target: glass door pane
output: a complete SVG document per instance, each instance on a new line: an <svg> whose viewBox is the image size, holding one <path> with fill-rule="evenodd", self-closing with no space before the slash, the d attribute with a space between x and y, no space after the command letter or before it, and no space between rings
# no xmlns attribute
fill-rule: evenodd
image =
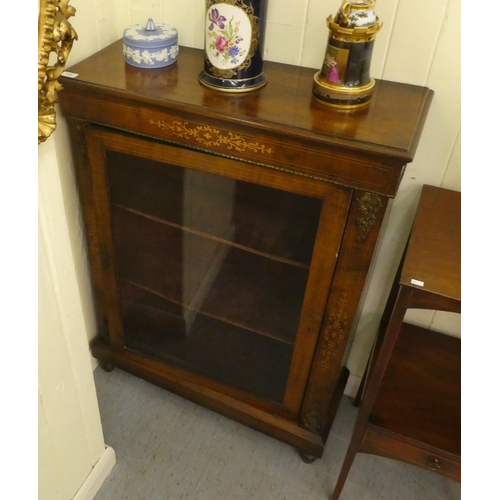
<svg viewBox="0 0 500 500"><path fill-rule="evenodd" d="M283 402L322 205L322 200L208 173L107 150L107 161L120 302L123 316L125 347L160 359L246 391L268 400Z"/></svg>

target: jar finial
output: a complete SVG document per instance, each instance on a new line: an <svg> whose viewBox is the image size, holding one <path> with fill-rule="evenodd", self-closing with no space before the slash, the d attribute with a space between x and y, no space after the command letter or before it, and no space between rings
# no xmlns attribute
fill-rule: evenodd
<svg viewBox="0 0 500 500"><path fill-rule="evenodd" d="M147 30L145 31L155 31L156 29L155 25L152 18L149 18L145 29Z"/></svg>

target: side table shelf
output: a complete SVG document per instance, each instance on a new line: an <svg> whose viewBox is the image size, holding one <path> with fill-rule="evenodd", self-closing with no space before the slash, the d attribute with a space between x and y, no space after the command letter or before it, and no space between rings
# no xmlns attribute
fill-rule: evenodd
<svg viewBox="0 0 500 500"><path fill-rule="evenodd" d="M372 409L363 446L366 453L373 445L374 451L389 458L399 458L400 452L394 452L392 448L395 439L399 441L398 446L406 447L407 460L415 465L426 467L436 471L440 467L443 474L453 478L460 473L460 387L459 383L461 372L460 339L441 334L419 327L404 323L403 324L380 386L375 404ZM377 439L378 432L384 432L383 439ZM377 431L373 432L372 427L378 427Z"/></svg>
<svg viewBox="0 0 500 500"><path fill-rule="evenodd" d="M331 500L338 500L357 452L373 454L399 460L433 471L460 482L461 465L461 340L457 338L405 323L404 318L407 310L413 308L439 310L459 313L461 309L460 286L460 193L431 186L423 186L422 193L409 240L396 277L382 318L378 336L366 373L359 411L352 438Z"/></svg>

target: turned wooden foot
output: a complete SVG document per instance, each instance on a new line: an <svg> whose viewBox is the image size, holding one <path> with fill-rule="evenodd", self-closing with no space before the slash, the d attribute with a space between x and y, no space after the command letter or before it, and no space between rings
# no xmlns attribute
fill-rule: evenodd
<svg viewBox="0 0 500 500"><path fill-rule="evenodd" d="M100 365L102 369L106 372L112 372L115 368L112 364L106 363L104 363Z"/></svg>
<svg viewBox="0 0 500 500"><path fill-rule="evenodd" d="M299 454L303 462L307 464L310 464L314 462L319 458L316 456L303 451L299 450Z"/></svg>

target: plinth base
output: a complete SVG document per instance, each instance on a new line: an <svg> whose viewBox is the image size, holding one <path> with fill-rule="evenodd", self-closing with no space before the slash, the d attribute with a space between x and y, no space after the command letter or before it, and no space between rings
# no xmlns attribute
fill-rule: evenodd
<svg viewBox="0 0 500 500"><path fill-rule="evenodd" d="M366 85L359 87L344 87L328 83L320 78L320 71L314 75L313 92L314 98L319 102L325 105L345 110L362 108L369 105L375 83L374 78Z"/></svg>

